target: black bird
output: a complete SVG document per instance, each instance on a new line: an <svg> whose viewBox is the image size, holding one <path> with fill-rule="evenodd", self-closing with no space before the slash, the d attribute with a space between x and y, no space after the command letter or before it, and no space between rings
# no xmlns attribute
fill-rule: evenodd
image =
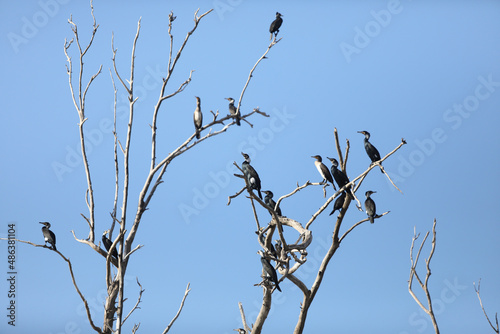
<svg viewBox="0 0 500 334"><path fill-rule="evenodd" d="M282 213L280 208L278 207L276 208L276 202L273 199L273 195L272 191L268 191L270 190L266 191L263 191L266 195L264 199L264 202L274 210L276 211L276 212L278 216L282 216Z"/></svg>
<svg viewBox="0 0 500 334"><path fill-rule="evenodd" d="M239 329L233 329L233 331L237 331L238 333L239 334L246 334L246 330L242 328L237 328Z"/></svg>
<svg viewBox="0 0 500 334"><path fill-rule="evenodd" d="M105 230L102 236L102 241L105 248L109 253L109 251L110 247L111 249L112 241L105 235L111 230ZM113 258L118 259L118 253L116 247L115 247L112 252L112 257L115 257Z"/></svg>
<svg viewBox="0 0 500 334"><path fill-rule="evenodd" d="M277 274L274 268L270 263L264 256L264 254L261 249L257 252L261 257L261 261L264 273L265 273L266 277L270 279L271 281L275 283L277 289L281 292L281 290L278 284L278 281Z"/></svg>
<svg viewBox="0 0 500 334"><path fill-rule="evenodd" d="M365 195L366 195L365 205L365 209L367 214L369 218L370 223L374 224L374 218L376 215L376 205L374 201L370 198L371 194L376 193L375 191L366 191Z"/></svg>
<svg viewBox="0 0 500 334"><path fill-rule="evenodd" d="M362 133L365 137L364 142L364 146L367 154L373 163L379 161L381 158L379 153L377 149L369 142L370 134L368 131L358 131L358 133ZM383 172L382 168L380 172Z"/></svg>
<svg viewBox="0 0 500 334"><path fill-rule="evenodd" d="M272 256L276 258L277 256L276 250L275 249L271 241L270 241L268 246L266 243L266 234L264 233L260 233L259 235L260 243L263 245L265 245L267 249L268 249ZM258 233L257 231L256 233Z"/></svg>
<svg viewBox="0 0 500 334"><path fill-rule="evenodd" d="M262 199L261 190L261 181L258 174L255 170L250 164L251 160L248 154L242 152L241 154L242 154L245 160L242 164L242 168L244 175L248 182L251 186L251 188L257 190L258 192L259 198Z"/></svg>
<svg viewBox="0 0 500 334"><path fill-rule="evenodd" d="M334 205L334 207L332 211L329 215L332 215L336 210L340 210L342 208L346 198L346 193L345 191L335 200Z"/></svg>
<svg viewBox="0 0 500 334"><path fill-rule="evenodd" d="M275 246L274 246L276 254L278 255L275 257L279 259L281 257L282 245L281 240L277 239L278 240L275 240L276 242Z"/></svg>
<svg viewBox="0 0 500 334"><path fill-rule="evenodd" d="M282 15L278 12L276 12L276 19L271 23L269 31L270 31L271 35L270 40L272 40L274 34L275 38L279 32L279 28L281 27L283 21L281 17Z"/></svg>
<svg viewBox="0 0 500 334"><path fill-rule="evenodd" d="M237 109L234 104L235 100L233 98L229 97L230 98L224 98L229 101L229 110L230 114L234 117L237 125L239 126L241 125L240 120L240 114L238 110L237 112Z"/></svg>
<svg viewBox="0 0 500 334"><path fill-rule="evenodd" d="M336 189L334 183L333 183L333 179L331 174L327 167L322 162L322 157L318 155L315 155L310 157L317 159L314 163L319 172L323 179L322 183L327 182L325 181L331 182L333 186L335 190Z"/></svg>
<svg viewBox="0 0 500 334"><path fill-rule="evenodd" d="M327 157L332 163L331 169L331 173L339 188L340 189L350 182L347 176L342 170L338 169L338 162L335 158L331 158ZM354 198L354 195L349 186L349 193L350 191L352 197Z"/></svg>
<svg viewBox="0 0 500 334"><path fill-rule="evenodd" d="M196 128L196 138L199 139L200 139L200 130L202 126L203 118L203 116L201 110L201 102L199 97L195 96L195 97L197 101L197 106L194 112L194 117L193 115L195 130Z"/></svg>
<svg viewBox="0 0 500 334"><path fill-rule="evenodd" d="M52 246L50 247L54 250L58 250L56 248L56 238L55 234L51 231L50 230L51 224L48 222L40 222L40 224L43 224L42 231L44 237L45 243L46 246L47 242Z"/></svg>

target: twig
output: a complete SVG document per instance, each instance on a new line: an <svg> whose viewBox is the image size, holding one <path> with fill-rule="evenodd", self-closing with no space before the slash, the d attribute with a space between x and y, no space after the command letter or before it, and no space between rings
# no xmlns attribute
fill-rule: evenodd
<svg viewBox="0 0 500 334"><path fill-rule="evenodd" d="M136 309L141 309L138 306L141 302L142 295L145 290L142 287L137 277L136 276L136 281L140 288L139 293L138 299L135 305L124 319L122 322L122 326L128 318Z"/></svg>
<svg viewBox="0 0 500 334"><path fill-rule="evenodd" d="M189 292L190 292L189 285L190 287L190 283L188 283L183 297L181 302L180 307L178 311L174 317L166 328L163 332L162 334L167 334L170 329L180 314L184 305L184 303Z"/></svg>
<svg viewBox="0 0 500 334"><path fill-rule="evenodd" d="M251 333L251 329L248 326L245 315L243 307L241 302L238 302L238 304L242 320L242 323L246 332L247 333Z"/></svg>
<svg viewBox="0 0 500 334"><path fill-rule="evenodd" d="M439 330L435 316L433 310L431 297L428 288L428 281L430 277L431 273L430 266L430 262L434 253L435 249L436 241L436 233L435 229L436 223L436 219L434 219L433 227L432 232L433 232L432 245L431 250L429 256L426 260L426 276L423 284L416 272L416 268L421 251L426 240L430 232L427 232L421 244L415 260L413 260L413 252L414 244L417 239L419 235L418 236L414 230L414 236L411 243L410 252L411 267L410 272L410 278L408 282L408 286L409 292L418 305L420 306L425 313L429 315L433 324L434 328L436 334L439 334ZM415 294L412 289L412 284L414 275L415 276L424 292L426 296L427 300L428 307L426 308L418 298Z"/></svg>
<svg viewBox="0 0 500 334"><path fill-rule="evenodd" d="M498 334L499 332L499 324L498 320L497 313L495 313L495 317L496 329L490 320L484 308L480 294L480 285L481 279L479 279L478 284L476 289L475 281L474 283L473 281L473 285L479 300L480 305L483 312L489 324L494 331Z"/></svg>

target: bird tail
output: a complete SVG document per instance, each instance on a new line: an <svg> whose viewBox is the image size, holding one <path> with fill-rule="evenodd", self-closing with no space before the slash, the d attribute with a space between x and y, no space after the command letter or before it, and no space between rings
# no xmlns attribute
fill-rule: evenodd
<svg viewBox="0 0 500 334"><path fill-rule="evenodd" d="M329 215L331 215L338 209L333 208L335 209L333 210L332 211Z"/></svg>
<svg viewBox="0 0 500 334"><path fill-rule="evenodd" d="M262 201L263 198L261 192L261 190L259 189L257 189L259 197Z"/></svg>
<svg viewBox="0 0 500 334"><path fill-rule="evenodd" d="M369 216L369 220L371 224L374 224L374 216Z"/></svg>
<svg viewBox="0 0 500 334"><path fill-rule="evenodd" d="M57 249L55 245L56 244L52 244L53 250L56 251L57 251Z"/></svg>
<svg viewBox="0 0 500 334"><path fill-rule="evenodd" d="M271 33L270 35L270 39L271 41L273 37L273 33Z"/></svg>
<svg viewBox="0 0 500 334"><path fill-rule="evenodd" d="M241 125L240 121L240 117L238 115L235 117L236 123L239 127Z"/></svg>
<svg viewBox="0 0 500 334"><path fill-rule="evenodd" d="M198 131L196 131L196 138L199 139L200 139L200 132Z"/></svg>
<svg viewBox="0 0 500 334"><path fill-rule="evenodd" d="M279 286L277 281L275 284L276 285L276 289L278 289L278 291L282 292L282 291Z"/></svg>

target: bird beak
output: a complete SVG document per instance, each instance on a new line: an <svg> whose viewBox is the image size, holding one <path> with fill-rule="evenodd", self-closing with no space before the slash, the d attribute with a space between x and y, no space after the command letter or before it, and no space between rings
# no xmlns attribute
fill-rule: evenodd
<svg viewBox="0 0 500 334"><path fill-rule="evenodd" d="M357 133L363 133L365 131L357 131Z"/></svg>
<svg viewBox="0 0 500 334"><path fill-rule="evenodd" d="M371 192L374 193L378 193L375 191Z"/></svg>
<svg viewBox="0 0 500 334"><path fill-rule="evenodd" d="M317 158L315 156L311 156L311 158Z"/></svg>

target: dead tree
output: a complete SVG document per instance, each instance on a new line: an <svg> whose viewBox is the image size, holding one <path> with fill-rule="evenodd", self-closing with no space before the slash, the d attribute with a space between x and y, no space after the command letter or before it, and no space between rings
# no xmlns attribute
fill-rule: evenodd
<svg viewBox="0 0 500 334"><path fill-rule="evenodd" d="M278 282L288 279L302 291L303 297L300 311L294 333L298 334L303 332L309 309L320 287L328 265L334 254L348 234L361 224L367 222L368 218L363 219L355 223L340 236L340 229L347 211L353 201L357 202L356 207L362 211L361 204L355 195L354 199L348 191L336 221L332 236L331 244L319 267L314 281L311 287L307 287L295 274L307 260L307 249L313 242L311 227L315 220L319 217L332 201L349 188L351 188L354 196L359 189L364 179L373 168L380 167L386 176L391 179L383 169L381 163L401 148L406 143L403 138L400 144L378 162L370 165L367 169L329 197L325 202L312 216L308 221L303 224L291 218L279 216L275 210L283 200L298 194L300 190L312 186L322 186L324 195L326 197L326 186L321 183L313 183L308 181L302 185L297 184L295 188L289 193L280 197L276 203L276 207L271 209L264 201L254 194L247 180L243 175L235 174L235 176L243 179L245 184L241 190L229 197L228 206L231 200L247 190L256 223L259 244L270 259L275 261L277 270L282 276ZM244 328L247 333L258 334L262 332L262 328L271 308L272 292L272 286L265 280L257 285L263 286L263 299L261 309L253 326L249 326L245 317L241 303L240 311ZM342 153L338 137L337 129L334 129L335 145L337 151L341 169L345 172L349 153L349 142L347 139L345 157ZM272 217L267 226L261 226L255 206L255 203L268 210ZM288 227L297 231L299 235L298 240L291 242L284 239L283 227ZM276 231L279 242L274 255L272 249L272 241ZM390 212L388 211L373 217L377 220ZM235 161L234 165L243 173L239 165Z"/></svg>
<svg viewBox="0 0 500 334"><path fill-rule="evenodd" d="M418 238L420 234L416 234L416 231L414 231L414 235L412 239L410 250L410 258L411 262L410 277L408 282L408 286L409 292L416 302L422 309L426 314L428 314L431 320L436 334L439 334L439 330L437 322L434 314L431 296L428 287L428 281L431 275L430 262L434 253L436 244L436 220L434 219L433 227L432 232L433 232L432 245L431 250L429 256L425 261L426 265L426 275L424 281L421 280L418 274L416 269L421 251L429 234L429 230L426 234L420 246L417 254L414 260L413 255L413 251L415 242ZM424 292L427 300L427 306L426 308L418 298L412 289L413 278L415 278Z"/></svg>
<svg viewBox="0 0 500 334"><path fill-rule="evenodd" d="M138 196L139 200L136 208L131 206L129 190L130 180L142 176L130 175L129 162L133 154L131 150L132 134L132 127L134 119L134 106L138 99L134 92L135 60L136 47L141 27L141 20L139 19L135 36L133 41L129 77L125 79L116 64L117 52L114 46L114 37L111 42L112 50L112 62L110 72L114 96L114 145L115 193L110 223L101 222L97 224L95 214L95 200L91 169L88 161L84 126L89 116L86 107L87 94L93 83L102 72L102 64L88 79L84 67L84 59L91 49L99 27L96 21L92 0L90 4L93 23L91 36L87 44L81 41L77 25L70 16L68 21L71 27L73 38L64 42L64 51L67 61L66 66L72 100L79 119L78 128L87 186L84 195L89 213L81 214L89 229L88 237L79 239L72 230L75 241L86 245L105 258L107 295L104 307L103 323L100 328L92 317L86 298L79 288L69 259L63 255L61 250L55 250L68 264L74 286L84 304L90 326L96 333L121 333L123 325L131 314L139 307L144 290L138 279L139 292L136 303L128 312L124 308L124 279L130 257L143 246L134 243L136 234L141 224L143 215L161 183L168 166L174 159L210 138L224 133L236 123L234 115L225 114L210 110L211 115L210 120L178 144L177 148L165 156L157 157L157 120L163 102L184 91L192 79L193 69L189 74L176 88L170 89L170 80L183 51L203 18L213 10L198 15L199 9L194 12L194 26L186 35L178 50L174 51L174 37L172 31L173 23L176 18L172 12L168 16L169 53L166 73L161 86L158 100L152 111L151 136L151 156L150 167ZM246 112L241 111L242 100L256 67L266 56L272 47L281 40L274 39L252 69L243 87L237 106L238 119L253 127L249 120L250 116L257 114L266 117L270 117L256 107ZM125 91L128 98L128 121L125 134L121 140L116 120L117 81ZM100 247L99 237L96 241L96 225L103 226L109 224L109 237L111 244L107 252ZM188 283L178 312L166 326L164 334L168 332L180 314L190 289ZM50 248L45 245L14 239L37 247ZM135 215L130 218L126 214L135 209ZM141 323L134 325L132 332L135 333ZM118 258L113 257L114 250L118 250ZM116 225L118 230L115 236L112 235ZM70 55L76 52L76 61ZM196 139L196 133L201 133L200 139ZM120 154L123 165L118 164ZM120 213L117 208L121 200Z"/></svg>

